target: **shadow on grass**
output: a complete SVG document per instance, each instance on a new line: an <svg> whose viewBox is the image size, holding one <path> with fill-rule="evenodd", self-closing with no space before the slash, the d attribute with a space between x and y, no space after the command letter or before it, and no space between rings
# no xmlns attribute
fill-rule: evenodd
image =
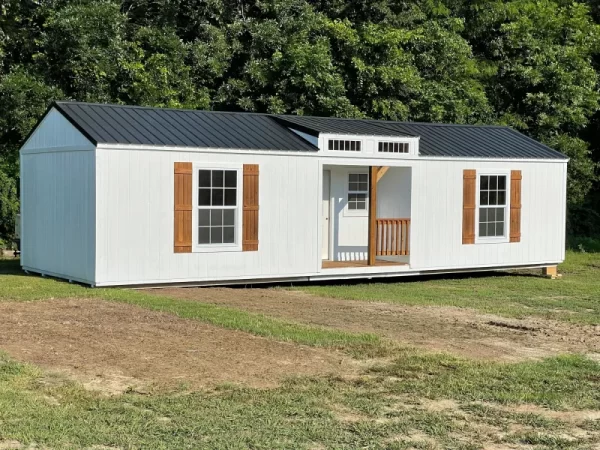
<svg viewBox="0 0 600 450"><path fill-rule="evenodd" d="M397 284L404 283L408 285L416 283L439 280L485 279L493 278L498 279L504 278L508 279L517 278L544 278L542 274L530 273L521 271L517 272L501 271L487 271L483 272L447 273L439 274L402 276L392 277L347 279L341 280L320 280L285 282L251 283L236 285L229 285L225 287L235 289L284 287L323 286L348 286L378 284Z"/></svg>
<svg viewBox="0 0 600 450"><path fill-rule="evenodd" d="M347 286L375 284L392 284L403 283L410 284L438 280L452 280L473 279L496 278L541 278L543 275L521 271L486 271L484 272L431 274L429 275L418 275L391 277L371 278L364 278L340 280L321 280L286 282L251 283L251 282L235 285L227 285L226 287L234 289L270 288L279 287L326 286L342 285ZM7 275L27 277L39 277L40 275L34 273L30 274L23 271L21 267L19 258L8 258L4 259L0 259L0 275ZM67 282L66 280L52 277L54 280ZM177 284L173 284L172 287L177 287Z"/></svg>
<svg viewBox="0 0 600 450"><path fill-rule="evenodd" d="M20 258L2 258L0 261L0 275L6 275L8 274L13 275L17 275L30 276L23 271L20 266Z"/></svg>

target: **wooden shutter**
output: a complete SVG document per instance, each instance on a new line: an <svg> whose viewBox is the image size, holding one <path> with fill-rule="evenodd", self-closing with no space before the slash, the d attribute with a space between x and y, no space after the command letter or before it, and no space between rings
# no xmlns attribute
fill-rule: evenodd
<svg viewBox="0 0 600 450"><path fill-rule="evenodd" d="M191 253L192 249L192 163L188 162L175 162L174 167L174 253Z"/></svg>
<svg viewBox="0 0 600 450"><path fill-rule="evenodd" d="M259 212L259 166L254 164L244 164L243 169L243 210L242 251L258 251L258 234Z"/></svg>
<svg viewBox="0 0 600 450"><path fill-rule="evenodd" d="M521 186L522 174L520 170L511 170L511 182L510 189L511 193L510 198L510 242L520 242L521 236Z"/></svg>
<svg viewBox="0 0 600 450"><path fill-rule="evenodd" d="M462 239L463 244L475 244L475 220L476 198L476 170L464 170L463 175L463 216Z"/></svg>

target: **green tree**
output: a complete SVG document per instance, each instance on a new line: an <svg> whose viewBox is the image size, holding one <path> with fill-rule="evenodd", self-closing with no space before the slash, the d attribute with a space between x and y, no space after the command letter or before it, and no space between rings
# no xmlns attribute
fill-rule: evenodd
<svg viewBox="0 0 600 450"><path fill-rule="evenodd" d="M15 67L11 72L0 77L0 131L0 159L4 164L4 170L8 174L16 177L18 172L18 150L23 141L53 100L61 99L65 97L60 89L47 84L38 76L28 73L24 67Z"/></svg>
<svg viewBox="0 0 600 450"><path fill-rule="evenodd" d="M569 204L580 204L590 189L595 178L593 161L587 143L578 138L599 106L598 75L594 67L593 58L599 51L600 27L593 21L587 6L576 2L544 0L515 0L511 1L487 1L465 2L458 10L466 19L465 35L485 67L485 83L487 96L501 123L508 124L570 156L569 173Z"/></svg>
<svg viewBox="0 0 600 450"><path fill-rule="evenodd" d="M248 5L241 20L235 27L239 37L240 46L234 56L230 74L218 91L217 103L220 108L233 108L251 111L288 112L299 114L329 115L346 117L361 115L360 111L348 100L343 78L333 63L330 44L327 34L327 18L317 12L303 0L283 0L278 2L256 3Z"/></svg>
<svg viewBox="0 0 600 450"><path fill-rule="evenodd" d="M14 231L15 217L19 210L19 203L17 195L16 181L14 176L8 175L0 166L0 242L4 240L7 241L11 239L14 235Z"/></svg>
<svg viewBox="0 0 600 450"><path fill-rule="evenodd" d="M479 69L468 44L460 35L462 21L447 16L448 10L440 10L416 13L413 7L412 15L415 19L408 25L395 25L370 23L353 24L347 19L337 19L331 22L330 29L335 45L338 63L345 78L351 101L372 117L386 119L462 123L491 121L492 116L480 77Z"/></svg>

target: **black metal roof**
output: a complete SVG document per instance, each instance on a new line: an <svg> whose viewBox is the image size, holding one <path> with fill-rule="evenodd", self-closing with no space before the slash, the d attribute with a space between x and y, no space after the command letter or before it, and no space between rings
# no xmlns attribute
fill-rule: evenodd
<svg viewBox="0 0 600 450"><path fill-rule="evenodd" d="M319 149L289 130L269 115L259 114L219 112L97 104L74 102L56 102L54 106L80 131L95 144L136 144L141 145L266 150L316 151Z"/></svg>
<svg viewBox="0 0 600 450"><path fill-rule="evenodd" d="M316 136L323 133L366 135L385 137L420 137L419 156L478 158L552 159L568 159L564 155L508 127L479 125L458 125L350 119L319 117L188 110L70 102L55 102L52 106L59 111L94 144L132 144L158 146L174 146L234 149L267 150L318 151L317 147L290 130L291 128Z"/></svg>
<svg viewBox="0 0 600 450"><path fill-rule="evenodd" d="M388 122L363 119L347 119L324 117L277 115L277 119L285 125L303 132L316 136L320 133L347 134L396 137L414 137L417 135L403 131L390 129L386 130L382 127Z"/></svg>
<svg viewBox="0 0 600 450"><path fill-rule="evenodd" d="M367 119L346 119L279 115L277 120L289 126L310 134L326 133L343 134L361 134L379 136L408 137L419 136L419 156L448 157L526 159L568 159L565 155L509 127L485 125L461 125L409 122L379 121Z"/></svg>

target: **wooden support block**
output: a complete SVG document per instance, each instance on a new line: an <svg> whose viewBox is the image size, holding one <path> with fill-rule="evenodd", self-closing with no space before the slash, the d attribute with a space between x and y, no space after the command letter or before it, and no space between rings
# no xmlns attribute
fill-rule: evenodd
<svg viewBox="0 0 600 450"><path fill-rule="evenodd" d="M557 267L558 266L548 266L543 268L542 267L542 271L543 275L549 278L554 279L561 278L561 274L558 274Z"/></svg>

